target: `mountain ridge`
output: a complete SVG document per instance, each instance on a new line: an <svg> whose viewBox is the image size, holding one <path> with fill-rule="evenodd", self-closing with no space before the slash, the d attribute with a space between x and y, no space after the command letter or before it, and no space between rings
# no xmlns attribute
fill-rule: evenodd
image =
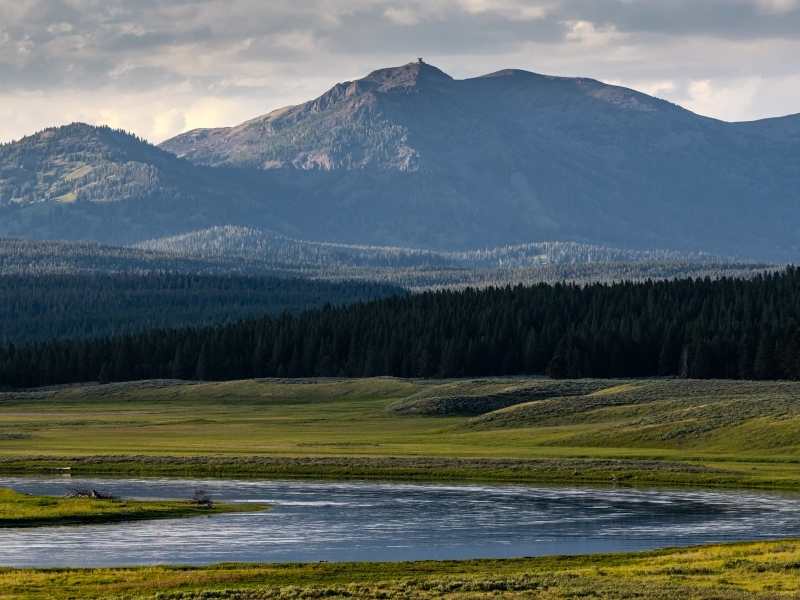
<svg viewBox="0 0 800 600"><path fill-rule="evenodd" d="M494 84L494 80L511 80L548 86L572 86L599 101L622 108L644 112L663 110L695 115L680 106L624 87L606 84L595 79L546 75L520 69L504 69L483 75L457 80L429 63L413 62L402 66L377 69L360 79L338 83L316 98L304 103L280 108L230 127L194 129L164 141L159 146L183 158L209 166L239 166L272 169L291 167L307 169L361 168L372 165L370 160L338 160L328 155L323 157L310 151L300 152L295 157L281 158L257 154L265 149L263 141L271 136L279 136L283 129L310 115L320 115L343 107L347 114L378 111L381 99L392 94L437 93L453 95L468 87L467 92L487 93L481 87ZM397 155L403 159L417 150L404 144L410 132L405 130L396 136ZM381 166L402 170L416 170L416 166L409 161L397 160ZM337 115L332 124L336 127L341 116ZM696 115L703 119L714 120Z"/></svg>
<svg viewBox="0 0 800 600"><path fill-rule="evenodd" d="M443 251L553 240L643 250L658 248L785 262L796 261L800 251L800 114L748 123L729 123L697 115L667 101L588 78L565 78L509 69L459 81L428 64L411 63L374 71L363 78L338 84L309 102L279 109L232 127L188 132L155 148L135 138L71 125L0 147L0 235L48 239L82 239L122 245L227 224L268 229L293 238L381 246L404 246ZM98 139L121 144L124 151L97 149Z"/></svg>

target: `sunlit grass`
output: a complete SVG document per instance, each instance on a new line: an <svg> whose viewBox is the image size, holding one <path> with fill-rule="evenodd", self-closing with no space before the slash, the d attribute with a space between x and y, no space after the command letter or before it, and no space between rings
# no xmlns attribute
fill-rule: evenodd
<svg viewBox="0 0 800 600"><path fill-rule="evenodd" d="M140 501L117 499L102 499L87 497L61 497L28 495L6 488L0 488L0 527L22 527L56 525L102 523L149 519L203 516L225 512L236 512L257 510L265 507L237 504L215 504L211 506L203 506L189 500L177 501Z"/></svg>
<svg viewBox="0 0 800 600"><path fill-rule="evenodd" d="M8 471L71 466L75 472L170 473L330 476L468 478L532 481L550 480L800 487L800 383L666 380L594 381L563 382L524 378L430 381L378 378L287 381L246 381L193 384L158 382L67 387L59 390L0 394L0 469ZM511 394L517 404L479 416L448 416L447 408L499 394ZM394 458L455 460L447 467L421 463L416 467L396 470L389 461ZM508 468L476 461L528 460L527 467ZM297 459L327 458L335 464L295 464ZM400 412L417 404L437 415ZM198 456L214 458L215 466L187 460ZM609 467L601 461L626 461ZM347 461L361 460L357 467Z"/></svg>
<svg viewBox="0 0 800 600"><path fill-rule="evenodd" d="M800 541L785 541L698 547L642 553L524 559L391 563L330 563L271 565L230 564L207 567L161 567L98 569L0 570L0 594L8 599L127 598L191 599L338 598L430 599L439 598L539 598L553 600L573 598L627 599L631 598L717 600L796 598L800 590Z"/></svg>

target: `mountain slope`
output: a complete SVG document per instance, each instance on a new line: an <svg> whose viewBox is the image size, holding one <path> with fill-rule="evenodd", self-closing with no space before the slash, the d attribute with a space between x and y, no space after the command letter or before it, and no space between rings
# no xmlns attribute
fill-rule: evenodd
<svg viewBox="0 0 800 600"><path fill-rule="evenodd" d="M48 129L14 143L0 146L0 205L25 205L51 201L67 204L78 200L90 202L117 202L146 197L160 187L173 183L164 177L170 168L181 163L167 153L123 132L104 127L93 127L79 122L64 127Z"/></svg>
<svg viewBox="0 0 800 600"><path fill-rule="evenodd" d="M245 227L223 226L142 242L137 247L157 256L208 262L218 267L240 261L240 269L277 271L321 279L385 281L416 291L428 289L477 287L571 281L584 283L604 281L671 279L681 277L750 277L761 272L774 270L776 266L747 262L738 262L710 255L669 251L635 251L570 242L542 242L456 252L442 252L423 249L318 242L293 239L273 232Z"/></svg>
<svg viewBox="0 0 800 600"><path fill-rule="evenodd" d="M431 65L414 63L401 67L376 71L361 80L339 84L312 102L275 111L232 128L193 131L164 142L161 147L199 164L255 168L277 172L302 187L302 201L320 217L304 226L303 237L354 242L448 248L526 242L535 239L560 239L640 248L665 247L764 257L793 257L798 250L800 160L799 116L742 124L701 117L663 100L589 79L550 77L513 69L465 80L454 80Z"/></svg>
<svg viewBox="0 0 800 600"><path fill-rule="evenodd" d="M155 147L123 132L80 124L51 129L0 147L0 236L40 239L90 240L121 245L229 224L273 231L290 238L362 245L409 247L446 251L524 244L543 239L639 250L658 248L776 261L797 261L800 249L800 115L745 123L727 123L699 116L663 100L589 79L552 77L512 69L460 81L425 63L374 71L363 79L339 84L315 100L276 111L231 128L192 131Z"/></svg>
<svg viewBox="0 0 800 600"><path fill-rule="evenodd" d="M478 268L515 268L547 265L672 262L699 265L735 264L726 258L703 254L653 250L638 251L569 242L540 242L464 251L439 251L401 247L358 245L300 240L294 239L269 231L246 227L222 226L138 243L137 248L163 256L182 256L211 259L229 259L236 257L253 261L262 261L284 266L347 267L396 267L473 269Z"/></svg>
<svg viewBox="0 0 800 600"><path fill-rule="evenodd" d="M67 126L48 129L14 142L0 146L0 235L32 239L89 240L119 244L133 242L159 235L167 235L238 219L245 221L256 212L271 226L279 229L284 225L268 214L267 206L274 184L264 181L266 175L242 173L196 166L123 131L75 123Z"/></svg>

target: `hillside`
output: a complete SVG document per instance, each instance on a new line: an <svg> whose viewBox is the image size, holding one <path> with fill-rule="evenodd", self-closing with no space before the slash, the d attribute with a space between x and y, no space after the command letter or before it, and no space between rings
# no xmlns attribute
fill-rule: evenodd
<svg viewBox="0 0 800 600"><path fill-rule="evenodd" d="M546 239L565 240L642 248L674 248L773 258L797 255L798 246L792 223L799 222L800 165L794 158L800 150L800 115L749 123L728 123L699 116L670 103L630 90L588 79L554 77L510 69L480 77L456 81L431 65L413 63L376 71L360 80L339 84L315 100L276 111L231 128L193 131L162 143L162 147L198 164L255 168L275 172L304 186L303 202L317 217L304 227L304 238L446 249L500 245Z"/></svg>
<svg viewBox="0 0 800 600"><path fill-rule="evenodd" d="M313 278L387 281L414 290L437 288L485 287L491 285L568 281L584 282L730 276L749 277L774 267L749 261L741 262L702 253L651 250L639 251L570 242L541 242L462 251L439 251L415 248L361 245L300 240L266 230L228 225L138 243L137 248L160 255L228 264L238 261L246 268L280 269Z"/></svg>
<svg viewBox="0 0 800 600"><path fill-rule="evenodd" d="M245 227L224 226L138 243L137 248L165 253L210 258L225 258L238 257L253 260L268 260L283 264L364 267L441 267L474 268L525 267L550 264L571 264L627 262L631 263L664 262L716 265L733 264L733 260L708 254L665 250L648 250L640 251L571 242L538 242L462 251L440 251L417 248L363 245L297 240L271 231Z"/></svg>
<svg viewBox="0 0 800 600"><path fill-rule="evenodd" d="M414 63L376 71L360 80L338 84L315 100L269 113L235 127L187 132L156 147L121 131L81 124L49 129L0 147L0 236L30 239L92 240L119 246L226 225L268 230L293 239L451 251L523 245L546 240L642 251L661 249L791 263L800 254L795 223L800 222L800 132L800 115L745 123L728 123L703 117L656 98L589 79L553 77L513 69L457 81L431 65Z"/></svg>
<svg viewBox="0 0 800 600"><path fill-rule="evenodd" d="M255 272L256 268L248 271L249 262L241 260L228 260L183 256L162 252L126 247L102 245L92 242L42 241L0 238L0 276L23 275L35 276L58 275L134 273L225 273Z"/></svg>
<svg viewBox="0 0 800 600"><path fill-rule="evenodd" d="M281 223L266 213L263 203L277 186L264 184L261 177L198 167L123 131L75 123L67 126L48 129L14 142L0 145L0 236L28 239L95 241L120 245L152 237L214 225L227 218L246 220L248 216L257 213L274 226L280 227Z"/></svg>

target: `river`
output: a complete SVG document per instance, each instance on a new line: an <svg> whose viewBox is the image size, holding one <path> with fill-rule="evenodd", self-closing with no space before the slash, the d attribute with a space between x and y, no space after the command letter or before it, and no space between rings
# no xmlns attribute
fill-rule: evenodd
<svg viewBox="0 0 800 600"><path fill-rule="evenodd" d="M271 510L192 518L87 526L0 529L0 565L33 567L138 565L147 564L205 564L221 562L356 561L487 558L626 551L715 542L800 537L800 495L746 491L713 491L463 484L405 484L401 483L174 479L170 478L83 479L56 477L0 477L0 485L35 494L61 495L73 487L92 487L126 498L189 498L196 489L204 489L219 501L271 503Z"/></svg>

